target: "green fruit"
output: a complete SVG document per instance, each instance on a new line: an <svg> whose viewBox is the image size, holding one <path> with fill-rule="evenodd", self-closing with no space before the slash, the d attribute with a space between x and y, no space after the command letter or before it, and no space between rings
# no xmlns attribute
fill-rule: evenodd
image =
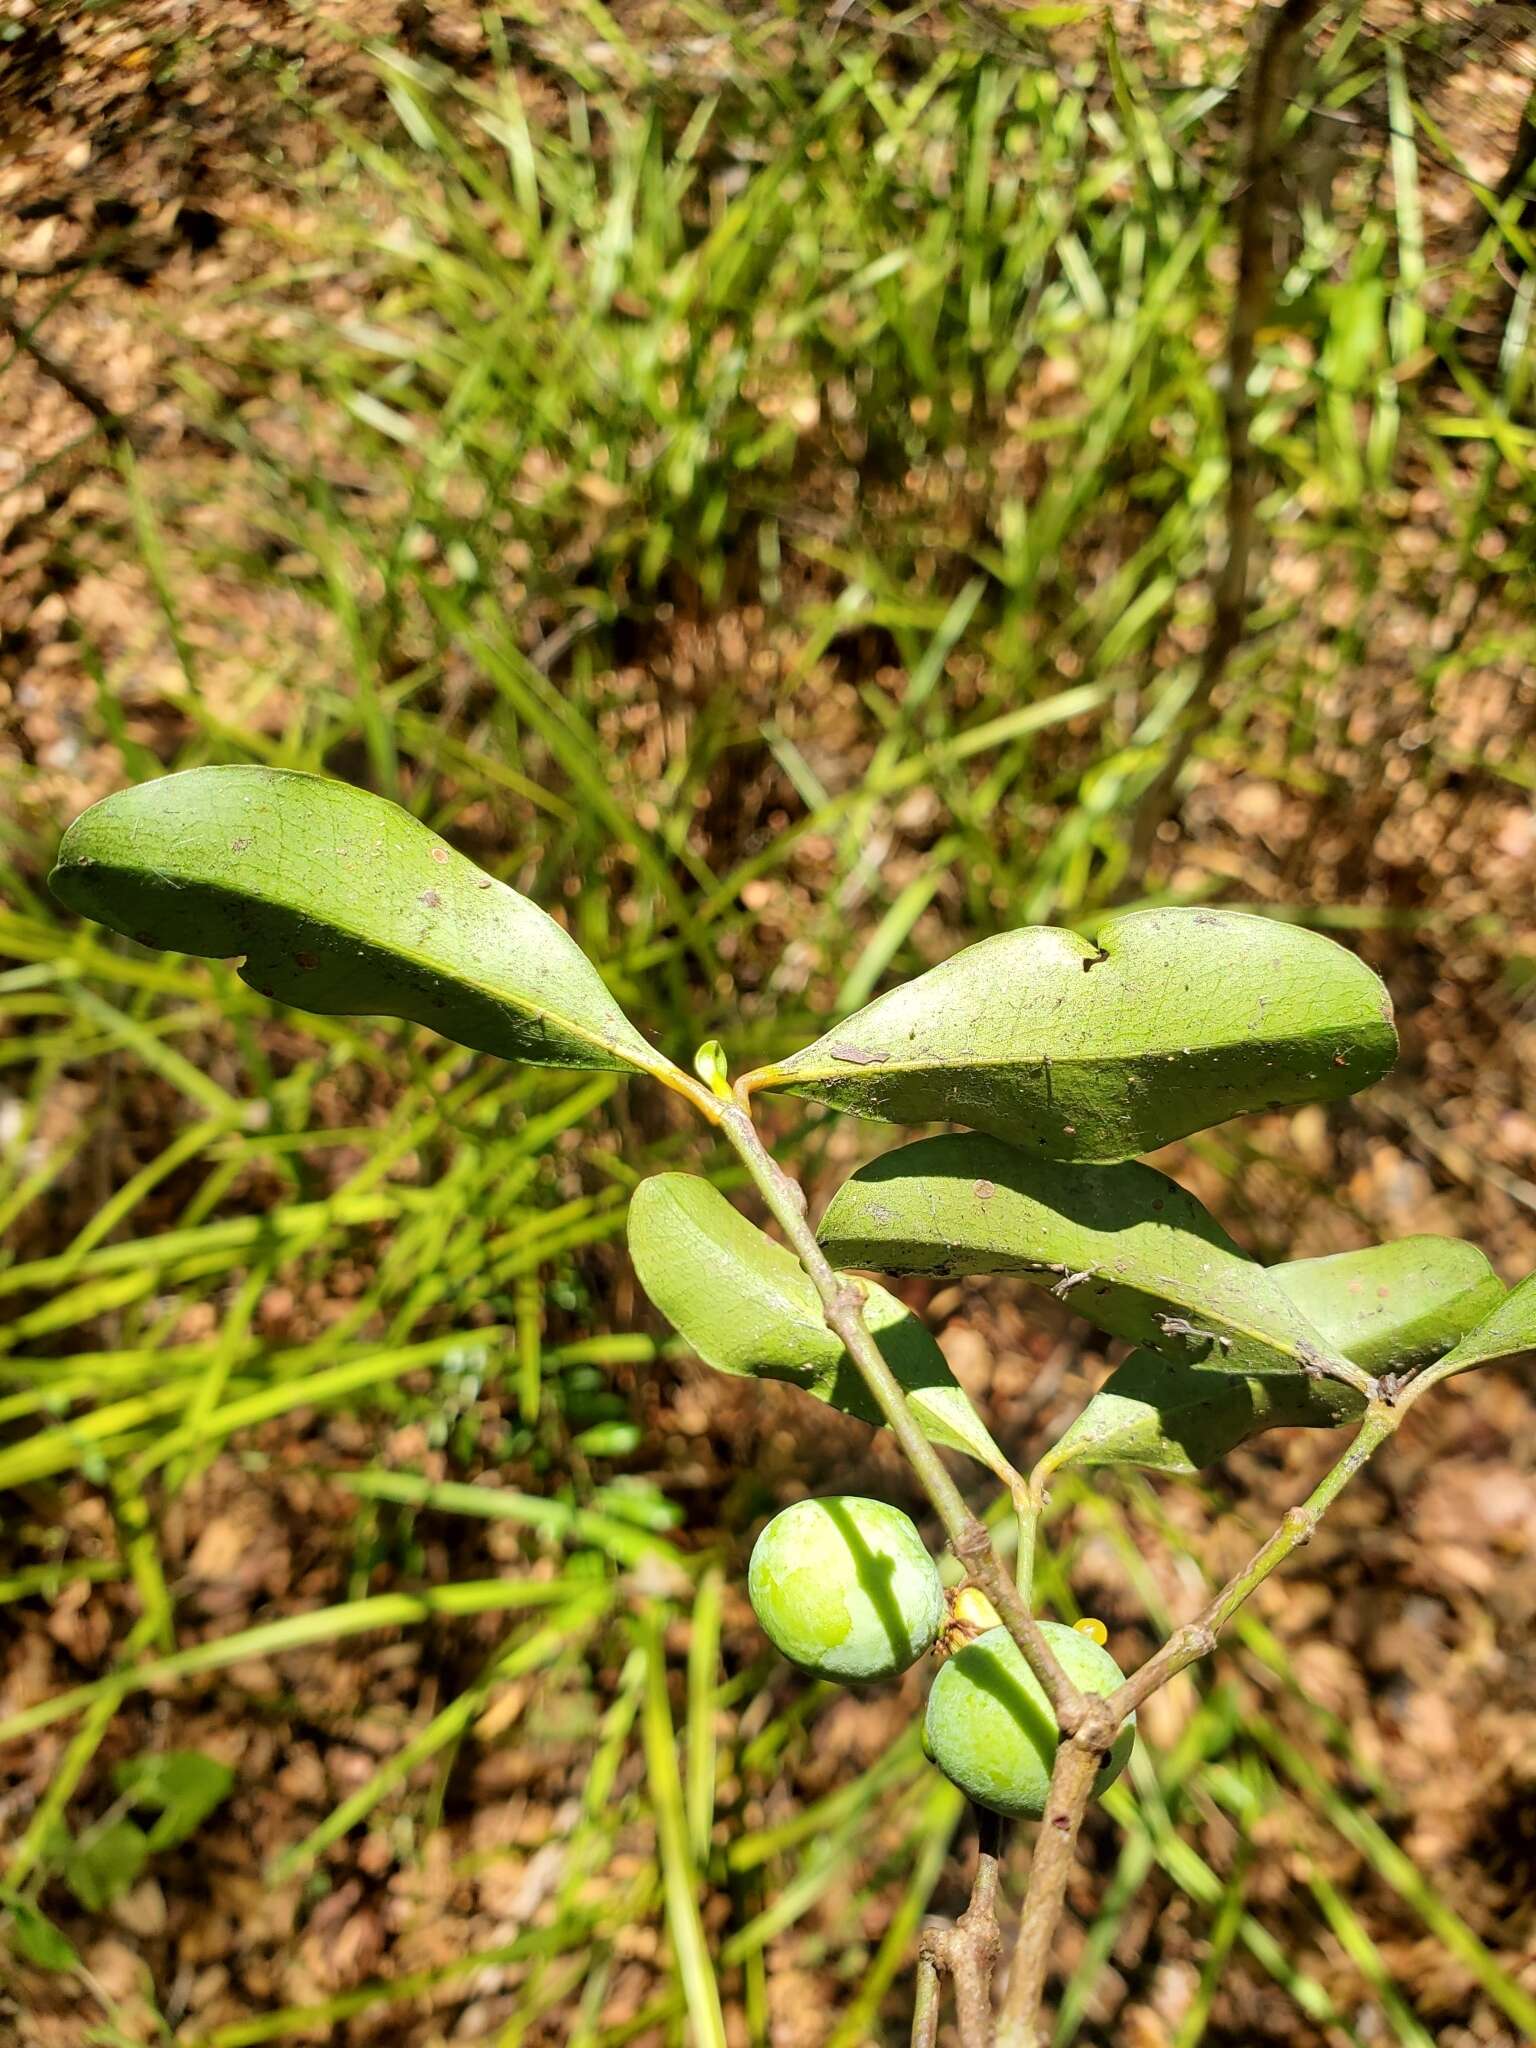
<svg viewBox="0 0 1536 2048"><path fill-rule="evenodd" d="M850 1496L801 1501L780 1513L764 1528L754 1547L748 1573L749 1597L762 1628L786 1658L813 1675L845 1683L889 1678L905 1670L932 1646L946 1617L938 1571L910 1519L898 1509L878 1501Z"/></svg>
<svg viewBox="0 0 1536 2048"><path fill-rule="evenodd" d="M1043 1814L1060 1733L1045 1692L1005 1629L998 1626L958 1651L939 1671L930 1694L924 1722L924 1746L932 1761L977 1804L1009 1817L1039 1819ZM1123 1675L1108 1652L1087 1635L1059 1623L1044 1622L1041 1630L1069 1678L1082 1690L1106 1697L1122 1684ZM1095 1779L1095 1795L1101 1795L1125 1767L1134 1745L1134 1715L1118 1732L1109 1760Z"/></svg>

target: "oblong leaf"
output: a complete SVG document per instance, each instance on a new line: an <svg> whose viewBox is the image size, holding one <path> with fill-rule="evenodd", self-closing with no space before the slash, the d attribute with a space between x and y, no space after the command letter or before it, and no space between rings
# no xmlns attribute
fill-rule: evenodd
<svg viewBox="0 0 1536 2048"><path fill-rule="evenodd" d="M631 1257L645 1294L704 1361L722 1373L783 1381L864 1422L878 1425L884 1420L842 1343L827 1326L817 1290L794 1257L753 1225L709 1182L685 1173L661 1173L642 1182L631 1201L627 1227ZM937 1344L922 1322L885 1289L865 1281L865 1321L907 1396L909 1406L931 1441L964 1452L1010 1483L1015 1475L954 1377Z"/></svg>
<svg viewBox="0 0 1536 2048"><path fill-rule="evenodd" d="M1219 1377L1146 1348L1124 1360L1043 1460L1043 1467L1125 1465L1185 1474L1202 1470L1260 1432L1277 1427L1333 1427L1358 1417L1366 1406L1362 1395L1337 1381L1297 1375ZM1369 1371L1406 1370L1442 1355L1481 1320L1504 1292L1481 1250L1460 1240L1418 1235L1396 1242L1270 1268L1272 1277L1329 1345Z"/></svg>
<svg viewBox="0 0 1536 2048"><path fill-rule="evenodd" d="M1206 1368L1263 1374L1326 1370L1338 1361L1265 1269L1247 1258L1189 1192L1145 1165L1084 1166L1039 1160L988 1136L956 1134L915 1141L863 1166L836 1192L818 1232L827 1255L842 1265L901 1273L1018 1273L1047 1286L1099 1327L1119 1336L1160 1346Z"/></svg>
<svg viewBox="0 0 1536 2048"><path fill-rule="evenodd" d="M65 833L49 886L62 903L148 945L217 958L243 954L242 979L265 995L312 1012L405 1017L480 1051L543 1066L676 1072L632 1026L575 942L535 904L488 875L396 804L331 778L255 766L227 765L188 770L116 793L87 809Z"/></svg>
<svg viewBox="0 0 1536 2048"><path fill-rule="evenodd" d="M1381 981L1363 962L1323 935L1249 913L1169 907L1130 913L1105 922L1095 943L1062 929L1029 927L982 941L871 1004L804 1050L749 1077L746 1086L782 1089L867 1116L905 1123L945 1121L968 1125L1050 1159L1120 1161L1240 1113L1348 1095L1384 1075L1397 1055L1390 1000Z"/></svg>
<svg viewBox="0 0 1536 2048"><path fill-rule="evenodd" d="M1536 1348L1536 1273L1517 1283L1483 1320L1470 1329L1457 1345L1438 1362L1437 1376L1449 1377L1478 1366L1521 1355Z"/></svg>
<svg viewBox="0 0 1536 2048"><path fill-rule="evenodd" d="M1483 1251L1465 1240L1422 1234L1366 1248L1282 1264L1269 1269L1276 1283L1333 1348L1372 1372L1402 1372L1439 1358L1478 1324L1506 1294Z"/></svg>
<svg viewBox="0 0 1536 2048"><path fill-rule="evenodd" d="M1279 1426L1333 1427L1360 1415L1366 1406L1363 1395L1337 1381L1299 1375L1216 1375L1142 1347L1125 1359L1041 1461L1041 1470L1053 1471L1069 1464L1084 1466L1128 1465L1186 1476L1212 1465L1255 1434Z"/></svg>

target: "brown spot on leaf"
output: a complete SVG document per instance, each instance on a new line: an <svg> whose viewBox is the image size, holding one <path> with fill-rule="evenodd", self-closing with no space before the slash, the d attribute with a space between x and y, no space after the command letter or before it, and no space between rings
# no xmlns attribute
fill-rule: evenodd
<svg viewBox="0 0 1536 2048"><path fill-rule="evenodd" d="M973 1194L980 1201L989 1201L995 1197L997 1191L995 1184L988 1180L982 1179L975 1182L973 1186Z"/></svg>
<svg viewBox="0 0 1536 2048"><path fill-rule="evenodd" d="M238 855L249 849L252 842L249 836L242 836L232 841L229 848L230 853Z"/></svg>
<svg viewBox="0 0 1536 2048"><path fill-rule="evenodd" d="M422 904L431 909L440 909L442 900L438 891L429 888L420 895L419 900Z"/></svg>
<svg viewBox="0 0 1536 2048"><path fill-rule="evenodd" d="M312 951L301 950L295 952L293 956L295 965L303 971L315 971L320 965L320 957Z"/></svg>
<svg viewBox="0 0 1536 2048"><path fill-rule="evenodd" d="M445 864L449 858L449 850L446 846L436 845L431 850L431 857L437 864Z"/></svg>
<svg viewBox="0 0 1536 2048"><path fill-rule="evenodd" d="M876 1050L867 1050L847 1044L830 1046L829 1051L831 1057L843 1063L859 1065L868 1065L884 1063L888 1056L885 1052Z"/></svg>

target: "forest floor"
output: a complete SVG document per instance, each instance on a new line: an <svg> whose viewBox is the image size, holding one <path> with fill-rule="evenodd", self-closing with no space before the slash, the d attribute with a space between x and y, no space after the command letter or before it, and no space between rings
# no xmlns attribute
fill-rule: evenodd
<svg viewBox="0 0 1536 2048"><path fill-rule="evenodd" d="M766 1651L741 1591L750 1539L775 1505L830 1486L919 1503L891 1446L781 1390L725 1382L685 1355L638 1295L621 1248L624 1196L646 1170L685 1162L737 1186L700 1137L634 1085L494 1069L418 1032L277 1012L220 967L157 958L65 919L42 886L57 832L87 801L166 766L240 758L329 770L392 793L567 921L644 1027L680 1060L711 1033L745 1066L977 935L1149 901L1218 902L1312 922L1362 952L1392 988L1405 1050L1393 1079L1348 1104L1251 1119L1159 1157L1266 1261L1433 1230L1475 1237L1510 1281L1536 1266L1536 753L1529 220L1494 202L1536 71L1526 9L1369 5L1328 11L1299 94L1255 429L1263 478L1256 615L1206 717L1191 695L1220 525L1222 356L1247 9L1090 10L722 11L702 0L517 6L0 5L0 826L0 1600L0 1893L11 1910L0 2031L26 2048L112 2043L658 2043L682 2040L694 1999L667 1932L667 1884L696 1892L732 2048L903 2040L916 1927L966 1896L967 1824L916 1748L917 1677L869 1697L805 1684ZM1536 1391L1527 1368L1467 1377L1410 1424L1212 1662L1149 1704L1128 1789L1091 1821L1061 1954L1059 2043L1507 2047L1536 2037ZM1052 1600L1138 1660L1310 1485L1333 1453L1313 1432L1279 1432L1191 1484L1101 1479L1054 1500ZM1019 1464L1053 1441L1109 1367L1102 1339L1014 1281L906 1285ZM890 1132L775 1111L816 1202ZM1190 742L1166 818L1158 772Z"/></svg>

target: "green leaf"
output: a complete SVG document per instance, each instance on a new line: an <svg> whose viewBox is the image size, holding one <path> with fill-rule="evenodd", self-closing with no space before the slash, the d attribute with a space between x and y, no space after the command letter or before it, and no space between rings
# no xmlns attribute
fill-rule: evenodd
<svg viewBox="0 0 1536 2048"><path fill-rule="evenodd" d="M851 1359L824 1320L819 1294L794 1257L744 1218L711 1183L689 1174L665 1173L644 1180L632 1198L628 1221L629 1246L638 1277L649 1299L708 1364L726 1374L783 1381L862 1421L879 1426L883 1419ZM883 1288L865 1281L865 1317L882 1354L904 1389L911 1409L930 1441L963 1452L1009 1483L1016 1476L957 1382L936 1342L920 1320Z"/></svg>
<svg viewBox="0 0 1536 2048"><path fill-rule="evenodd" d="M1072 1463L1081 1466L1126 1465L1187 1475L1209 1466L1255 1434L1276 1426L1335 1426L1364 1412L1364 1396L1335 1380L1312 1380L1300 1375L1218 1376L1144 1348L1130 1354L1041 1461L1041 1470L1051 1471Z"/></svg>
<svg viewBox="0 0 1536 2048"><path fill-rule="evenodd" d="M126 1760L115 1767L112 1780L120 1793L129 1797L134 1807L159 1812L147 1838L150 1851L155 1854L184 1840L227 1798L236 1780L232 1768L202 1753L189 1750L173 1750Z"/></svg>
<svg viewBox="0 0 1536 2048"><path fill-rule="evenodd" d="M149 1855L149 1841L144 1832L128 1819L116 1819L72 1844L61 1871L66 1884L81 1905L89 1911L100 1912L132 1887L141 1873Z"/></svg>
<svg viewBox="0 0 1536 2048"><path fill-rule="evenodd" d="M0 1904L10 1916L10 1944L15 1953L33 1966L49 1972L74 1971L81 1967L80 1957L59 1928L34 1904L16 1893L0 1893Z"/></svg>
<svg viewBox="0 0 1536 2048"><path fill-rule="evenodd" d="M1269 1270L1293 1303L1334 1348L1371 1372L1405 1371L1442 1356L1489 1313L1506 1292L1481 1249L1463 1240L1430 1235L1418 1235L1364 1249L1287 1263Z"/></svg>
<svg viewBox="0 0 1536 2048"><path fill-rule="evenodd" d="M485 1053L547 1066L676 1072L633 1028L574 941L533 903L488 875L395 804L339 780L258 766L228 765L189 770L119 792L88 808L65 833L49 886L64 904L150 946L219 958L243 954L242 979L268 997L323 1014L388 1015L413 1020Z"/></svg>
<svg viewBox="0 0 1536 2048"><path fill-rule="evenodd" d="M821 1245L838 1264L901 1273L1018 1273L1050 1288L1079 1314L1117 1336L1160 1347L1205 1369L1266 1374L1325 1370L1340 1362L1263 1267L1246 1258L1191 1194L1145 1165L1077 1166L1039 1160L989 1137L956 1134L921 1140L866 1164L838 1190L820 1226Z"/></svg>
<svg viewBox="0 0 1536 2048"><path fill-rule="evenodd" d="M1438 1371L1447 1378L1477 1366L1520 1355L1536 1348L1536 1273L1517 1283L1482 1321L1472 1327L1456 1346L1441 1359Z"/></svg>
<svg viewBox="0 0 1536 2048"><path fill-rule="evenodd" d="M1263 1430L1283 1426L1332 1427L1356 1418L1365 1408L1362 1395L1336 1381L1277 1375L1221 1378L1149 1349L1136 1351L1116 1370L1042 1462L1044 1467L1130 1465L1187 1475L1205 1468ZM1405 1370L1439 1356L1480 1319L1504 1290L1480 1250L1461 1240L1420 1236L1365 1249L1270 1268L1272 1278L1331 1346L1368 1371Z"/></svg>
<svg viewBox="0 0 1536 2048"><path fill-rule="evenodd" d="M779 1088L870 1117L905 1123L952 1120L1021 1146L1038 1158L1120 1161L1235 1115L1291 1103L1341 1098L1379 1078L1394 1063L1396 1042L1387 990L1363 962L1321 934L1242 912L1171 908L1130 913L1103 924L1096 944L1063 929L1027 928L986 939L878 1000L799 1053L748 1078L748 1088Z"/></svg>

